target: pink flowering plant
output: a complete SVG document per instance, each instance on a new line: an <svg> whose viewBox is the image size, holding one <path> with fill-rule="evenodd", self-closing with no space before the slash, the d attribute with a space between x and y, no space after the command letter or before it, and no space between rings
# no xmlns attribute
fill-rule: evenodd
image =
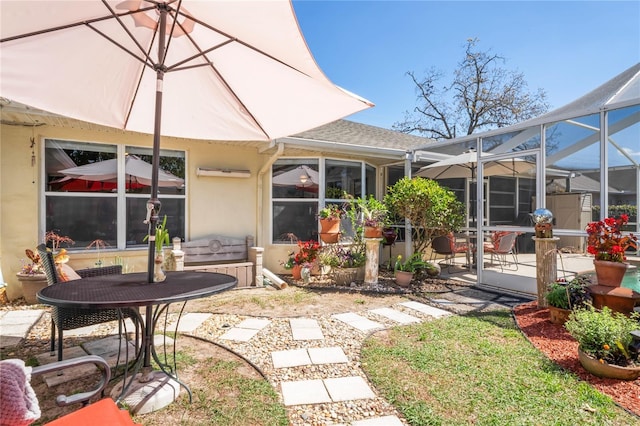
<svg viewBox="0 0 640 426"><path fill-rule="evenodd" d="M637 249L637 237L632 234L626 235L622 235L622 227L628 223L628 215L622 213L618 218L610 217L606 218L602 221L590 222L587 226L586 230L588 234L588 247L587 249L588 253L594 255L596 260L602 260L622 263L626 260L625 251L629 248Z"/></svg>

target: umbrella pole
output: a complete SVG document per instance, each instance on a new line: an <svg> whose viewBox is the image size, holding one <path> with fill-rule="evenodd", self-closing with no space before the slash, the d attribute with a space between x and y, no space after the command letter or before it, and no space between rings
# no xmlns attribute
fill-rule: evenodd
<svg viewBox="0 0 640 426"><path fill-rule="evenodd" d="M164 64L166 32L166 19L167 9L160 4L158 7L160 15L158 46L158 62L155 67L157 76L156 85L155 114L153 144L152 165L151 194L148 204L148 208L151 207L151 213L149 229L148 276L148 283L154 283L154 268L156 240L155 242L156 226L159 219L159 214L161 207L161 203L158 198L159 161L160 153L161 122L162 110L163 81L165 65Z"/></svg>

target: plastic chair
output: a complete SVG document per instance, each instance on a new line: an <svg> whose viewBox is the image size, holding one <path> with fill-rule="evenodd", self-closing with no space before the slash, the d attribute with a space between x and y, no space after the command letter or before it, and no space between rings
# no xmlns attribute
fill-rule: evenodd
<svg viewBox="0 0 640 426"><path fill-rule="evenodd" d="M90 399L103 394L111 376L110 365L102 358L93 354L80 357L48 364L32 368L30 372L22 360L13 359L0 362L0 381L2 385L0 389L0 409L3 425L26 425L40 418L40 408L34 392L29 382L32 376L64 370L86 364L93 364L97 366L102 376L100 381L94 389L69 396L63 395L57 396L56 401L57 406L66 406L82 402L82 408L46 424L52 426L83 426L87 425L98 426L140 426L132 421L128 411L119 409L115 402L110 398L106 398L87 406Z"/></svg>
<svg viewBox="0 0 640 426"><path fill-rule="evenodd" d="M517 250L515 245L519 232L502 231L496 232L492 235L492 242L484 243L484 252L491 254L491 264L495 256L497 258L502 271L504 270L504 266L508 264L507 258L510 254L513 259L513 263L515 266L515 270L518 270Z"/></svg>
<svg viewBox="0 0 640 426"><path fill-rule="evenodd" d="M430 261L434 261L437 255L442 255L445 257L444 262L448 267L447 269L449 273L454 265L456 255L460 253L464 253L468 264L470 264L470 259L469 248L467 244L461 244L456 242L456 239L453 233L448 233L448 234L436 237L432 240L431 247L432 249Z"/></svg>
<svg viewBox="0 0 640 426"><path fill-rule="evenodd" d="M139 314L136 310L131 308L113 309L87 309L65 308L52 307L51 312L51 352L55 352L56 326L58 330L57 341L58 339L58 361L62 361L63 357L63 330L70 330L97 324L130 318L134 321L136 337L135 341L137 347L141 323L138 322ZM40 255L42 265L46 274L48 285L52 285L60 282L52 253L47 248L44 244L40 244L37 248ZM80 277L84 278L94 276L114 275L122 273L122 265L115 265L103 267L83 269L76 271Z"/></svg>

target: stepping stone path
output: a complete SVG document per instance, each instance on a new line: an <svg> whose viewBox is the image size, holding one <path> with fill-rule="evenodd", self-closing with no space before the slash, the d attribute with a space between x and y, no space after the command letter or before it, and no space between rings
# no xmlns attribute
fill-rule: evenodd
<svg viewBox="0 0 640 426"><path fill-rule="evenodd" d="M344 377L311 378L307 380L282 381L278 384L286 407L310 404L322 404L376 398L376 394L363 375L348 375ZM351 312L332 315L331 319L347 325L365 334L395 325L415 324L423 321L425 316L435 318L451 315L448 311L414 301L406 301L392 308L378 308L359 313ZM314 347L275 351L271 353L271 361L275 370L325 364L340 364L347 365L350 361L343 348L336 346ZM2 347L18 344L43 314L43 309L0 312L0 330ZM124 354L124 342L113 336L97 341L86 343L81 347L65 348L65 358L84 355L88 353L98 354L113 362L117 356L119 341ZM319 321L311 318L290 318L289 324L293 341L321 344L326 339ZM271 319L249 318L230 328L218 338L223 341L248 342L271 324ZM194 333L213 314L201 313L185 313L178 323L177 332ZM391 426L404 425L397 416L392 415L353 421L352 426ZM436 302L442 305L458 304L473 305L485 302L475 299L451 301L439 298ZM36 357L42 364L54 361L58 358L47 352ZM81 335L90 334L93 326L72 331L66 331L64 335ZM68 380L54 373L54 377L45 378L50 386ZM169 338L156 334L155 340L158 345L173 341ZM87 370L79 370L66 375L76 377L87 374ZM128 319L126 331L135 331L133 323ZM176 322L169 324L167 330L175 330ZM113 333L118 334L118 327L114 326ZM133 344L128 350L133 350Z"/></svg>

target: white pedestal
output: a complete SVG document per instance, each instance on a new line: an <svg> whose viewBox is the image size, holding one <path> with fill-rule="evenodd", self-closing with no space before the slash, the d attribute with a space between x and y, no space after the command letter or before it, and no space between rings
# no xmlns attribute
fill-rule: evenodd
<svg viewBox="0 0 640 426"><path fill-rule="evenodd" d="M365 238L366 254L365 275L364 284L378 284L379 257L380 242L384 239L380 238Z"/></svg>
<svg viewBox="0 0 640 426"><path fill-rule="evenodd" d="M125 403L130 407L133 414L143 414L155 411L165 407L177 399L180 392L180 384L161 371L154 371L152 380L142 384L139 379L143 373L137 374L130 386L125 396L120 397L125 382L120 382L111 390L111 397Z"/></svg>

